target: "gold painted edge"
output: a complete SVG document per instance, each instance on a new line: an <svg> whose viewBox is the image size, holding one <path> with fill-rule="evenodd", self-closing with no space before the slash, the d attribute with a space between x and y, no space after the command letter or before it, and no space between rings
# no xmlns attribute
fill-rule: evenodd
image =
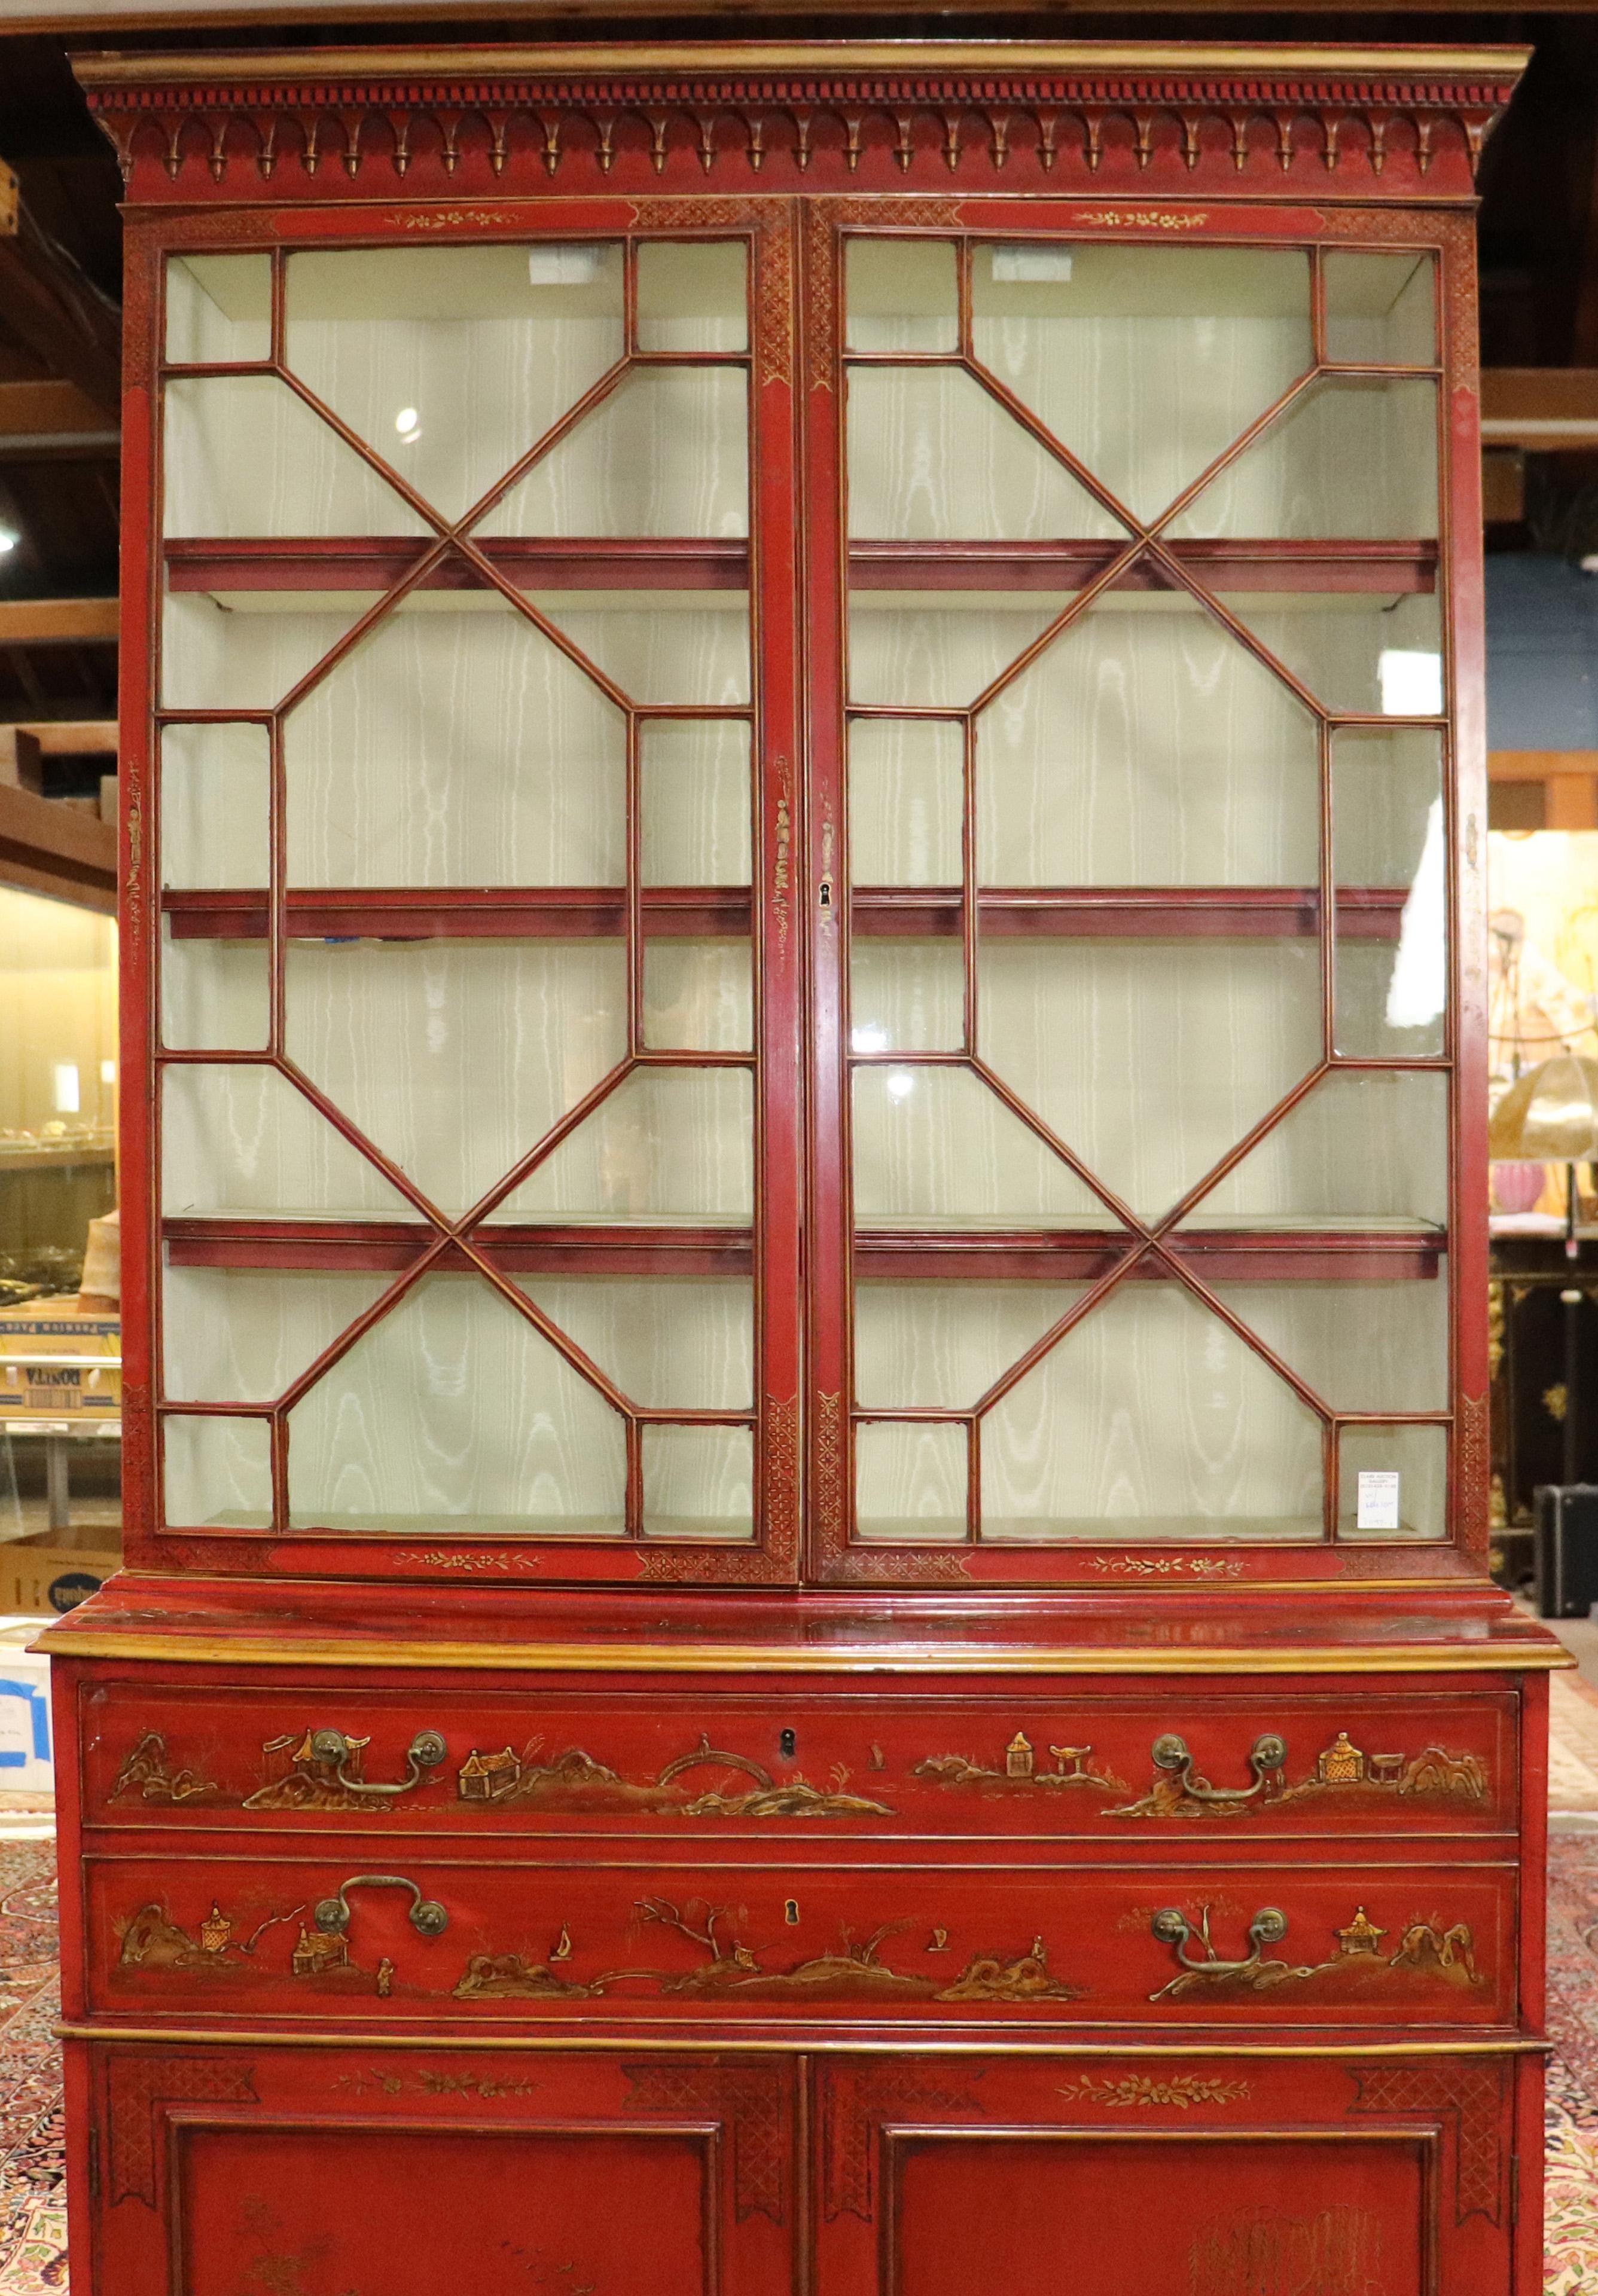
<svg viewBox="0 0 1598 2296"><path fill-rule="evenodd" d="M1508 1672L1573 1669L1577 1660L1557 1643L1502 1645L1489 1652L1463 1644L1445 1648L1314 1649L1292 1652L1238 1648L1223 1651L1128 1650L853 1651L646 1644L594 1648L562 1644L498 1646L454 1642L373 1641L358 1644L310 1638L276 1642L218 1635L73 1633L64 1620L28 1647L54 1658L166 1660L199 1664L623 1673L988 1674L1054 1675Z"/></svg>
<svg viewBox="0 0 1598 2296"><path fill-rule="evenodd" d="M942 2038L919 2030L887 2039L839 2036L800 2040L789 2036L708 2038L672 2034L469 2034L457 2036L396 2033L390 2030L350 2033L107 2026L62 2020L51 2028L56 2039L141 2044L191 2044L252 2048L267 2046L497 2051L550 2049L636 2052L644 2047L683 2052L877 2054L911 2054L1072 2057L1232 2057L1320 2059L1553 2054L1553 2041L1522 2037L1471 2040L1441 2038L1394 2043L1260 2044L1224 2038L1203 2043L1036 2042L1017 2035L982 2040Z"/></svg>
<svg viewBox="0 0 1598 2296"><path fill-rule="evenodd" d="M1060 72L1282 75L1359 74L1384 78L1415 77L1426 82L1520 78L1532 51L1517 45L1455 48L994 42L733 44L342 48L306 51L215 51L199 53L82 52L70 58L79 85L91 89L170 86L297 84L436 74L479 82L501 77L582 78L658 74L678 80L736 75L965 72L985 77Z"/></svg>

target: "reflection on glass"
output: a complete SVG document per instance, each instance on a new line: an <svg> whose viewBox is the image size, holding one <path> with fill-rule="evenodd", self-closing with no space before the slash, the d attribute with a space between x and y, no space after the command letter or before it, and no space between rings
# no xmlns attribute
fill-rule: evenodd
<svg viewBox="0 0 1598 2296"><path fill-rule="evenodd" d="M172 1529L265 1529L270 1527L272 1499L269 1428L264 1420L184 1415L164 1415L161 1425L163 1462L163 1520Z"/></svg>
<svg viewBox="0 0 1598 2296"><path fill-rule="evenodd" d="M471 1207L622 1059L626 1050L625 955L619 940L507 942L462 938L428 941L290 944L285 961L285 1051L315 1085L439 1207L458 1216Z"/></svg>
<svg viewBox="0 0 1598 2296"><path fill-rule="evenodd" d="M513 1194L499 1217L746 1226L752 1218L754 1193L754 1080L747 1070L653 1068L629 1074Z"/></svg>
<svg viewBox="0 0 1598 2296"><path fill-rule="evenodd" d="M383 1294L391 1279L384 1275L174 1266L169 1252L163 1277L162 1317L165 1398L176 1401L267 1403L278 1398L348 1326Z"/></svg>
<svg viewBox="0 0 1598 2296"><path fill-rule="evenodd" d="M646 941L644 972L644 1042L650 1050L748 1051L754 1045L752 951L748 940L652 938Z"/></svg>
<svg viewBox="0 0 1598 2296"><path fill-rule="evenodd" d="M1316 723L1287 686L1186 592L1116 592L1100 598L983 713L977 726L977 843L980 881L990 885L1273 884L1311 887L1319 880L1319 787Z"/></svg>
<svg viewBox="0 0 1598 2296"><path fill-rule="evenodd" d="M743 537L748 531L746 381L739 368L645 368L631 373L526 472L474 529L477 537L683 536Z"/></svg>
<svg viewBox="0 0 1598 2296"><path fill-rule="evenodd" d="M625 1444L623 1423L590 1382L580 1376L527 1319L477 1276L427 1275L314 1385L289 1416L289 1507L292 1527L413 1533L433 1526L488 1535L620 1537L624 1531Z"/></svg>
<svg viewBox="0 0 1598 2296"><path fill-rule="evenodd" d="M1345 1426L1339 1432L1339 1540L1439 1539L1446 1536L1447 1431L1429 1426Z"/></svg>
<svg viewBox="0 0 1598 2296"><path fill-rule="evenodd" d="M984 939L979 954L980 1045L999 1074L1110 1189L1145 1218L1167 1210L1321 1060L1322 1036L1320 956L1313 940L1189 939L1181 942Z"/></svg>
<svg viewBox="0 0 1598 2296"><path fill-rule="evenodd" d="M1268 1226L1368 1229L1446 1226L1448 1177L1447 1078L1439 1072L1334 1072L1320 1079L1199 1203L1182 1223L1185 1229Z"/></svg>
<svg viewBox="0 0 1598 2296"><path fill-rule="evenodd" d="M988 1541L1082 1539L1119 1544L1154 1538L1219 1543L1321 1538L1322 1505L1322 1424L1257 1354L1175 1283L1126 1282L1084 1317L984 1420L982 1443L983 1537Z"/></svg>
<svg viewBox="0 0 1598 2296"><path fill-rule="evenodd" d="M641 875L646 885L748 885L751 882L751 734L749 726L736 720L645 720L638 728L639 755Z"/></svg>
<svg viewBox="0 0 1598 2296"><path fill-rule="evenodd" d="M271 299L271 258L266 254L192 255L167 258L165 357L175 365L227 364L266 360L270 355Z"/></svg>
<svg viewBox="0 0 1598 2296"><path fill-rule="evenodd" d="M1323 258L1326 310L1326 346L1329 360L1351 364L1429 365L1436 360L1435 259L1429 254L1410 252L1374 253L1328 250Z"/></svg>
<svg viewBox="0 0 1598 2296"><path fill-rule="evenodd" d="M312 689L284 721L288 881L292 886L622 885L625 877L625 730L622 714L549 638L492 592L426 592L389 614Z"/></svg>
<svg viewBox="0 0 1598 2296"><path fill-rule="evenodd" d="M176 889L266 886L269 874L269 736L263 725L168 726L161 734L160 801L162 884Z"/></svg>
<svg viewBox="0 0 1598 2296"><path fill-rule="evenodd" d="M853 537L903 540L1100 538L1125 540L1125 531L1039 442L968 372L953 366L853 369L848 382L849 531Z"/></svg>
<svg viewBox="0 0 1598 2296"><path fill-rule="evenodd" d="M288 258L286 353L289 365L347 424L449 518L460 517L615 364L623 352L622 250L616 243L543 243L532 246L424 247L301 251Z"/></svg>
<svg viewBox="0 0 1598 2296"><path fill-rule="evenodd" d="M1091 1190L972 1070L962 1069L870 1066L854 1071L853 1102L854 1214L860 1226L923 1227L1117 1226Z"/></svg>
<svg viewBox="0 0 1598 2296"><path fill-rule="evenodd" d="M1442 736L1430 729L1381 728L1341 730L1333 734L1331 756L1334 875L1339 887L1409 887L1415 882L1433 832L1434 809L1440 808L1443 783Z"/></svg>
<svg viewBox="0 0 1598 2296"><path fill-rule="evenodd" d="M1322 705L1335 713L1404 716L1438 715L1442 700L1441 626L1437 597L1429 593L1278 593L1256 594L1225 593L1223 603Z"/></svg>
<svg viewBox="0 0 1598 2296"><path fill-rule="evenodd" d="M845 344L856 351L953 352L959 348L956 251L953 243L895 237L850 237L845 242Z"/></svg>
<svg viewBox="0 0 1598 2296"><path fill-rule="evenodd" d="M743 1427L647 1426L642 1431L643 1510L642 1534L646 1539L750 1540L754 1531L754 1431Z"/></svg>
<svg viewBox="0 0 1598 2296"><path fill-rule="evenodd" d="M849 727L849 842L852 881L857 885L959 885L961 877L962 731L958 725L920 720L856 719Z"/></svg>
<svg viewBox="0 0 1598 2296"><path fill-rule="evenodd" d="M968 1447L965 1427L950 1423L863 1422L855 1427L855 1536L862 1542L927 1544L964 1541L968 1529Z"/></svg>
<svg viewBox="0 0 1598 2296"><path fill-rule="evenodd" d="M638 248L638 339L639 349L648 352L739 352L748 348L747 248L744 242L645 242Z"/></svg>
<svg viewBox="0 0 1598 2296"><path fill-rule="evenodd" d="M162 1209L165 1216L314 1216L358 1220L410 1217L408 1201L278 1071L263 1066L191 1064L167 1069L162 1080Z"/></svg>
<svg viewBox="0 0 1598 2296"><path fill-rule="evenodd" d="M1439 1261L1439 1273L1429 1281L1298 1281L1249 1284L1218 1282L1211 1286L1216 1296L1335 1412L1432 1412L1446 1408L1447 1308L1446 1264Z"/></svg>
<svg viewBox="0 0 1598 2296"><path fill-rule="evenodd" d="M1423 538L1437 535L1437 385L1429 380L1391 381L1345 380L1312 385L1202 491L1168 529L1171 537Z"/></svg>
<svg viewBox="0 0 1598 2296"><path fill-rule="evenodd" d="M268 958L265 945L172 939L170 919L163 920L160 966L162 1045L169 1049L206 1049L266 1050L271 1025Z"/></svg>
<svg viewBox="0 0 1598 2296"><path fill-rule="evenodd" d="M1152 520L1312 364L1308 260L1301 251L1079 245L1071 247L1069 276L1017 277L1004 249L977 249L973 266L974 345L977 357L1140 517Z"/></svg>
<svg viewBox="0 0 1598 2296"><path fill-rule="evenodd" d="M397 491L281 380L265 377L173 378L165 385L164 530L167 537L264 537L370 536L426 537L432 531Z"/></svg>

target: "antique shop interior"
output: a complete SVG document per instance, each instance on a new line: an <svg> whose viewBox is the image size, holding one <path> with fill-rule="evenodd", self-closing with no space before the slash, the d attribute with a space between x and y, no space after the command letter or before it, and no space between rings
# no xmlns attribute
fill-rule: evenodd
<svg viewBox="0 0 1598 2296"><path fill-rule="evenodd" d="M66 2290L82 2296L968 2296L1001 2278L1013 2296L1598 2296L1598 10L1046 12L605 7L0 4L0 2296Z"/></svg>

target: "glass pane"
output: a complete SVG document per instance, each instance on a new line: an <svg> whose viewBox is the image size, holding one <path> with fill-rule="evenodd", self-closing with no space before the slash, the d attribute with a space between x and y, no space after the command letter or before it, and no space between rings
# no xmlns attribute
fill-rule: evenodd
<svg viewBox="0 0 1598 2296"><path fill-rule="evenodd" d="M1168 529L1172 537L1422 538L1437 535L1437 386L1429 380L1396 381L1339 381L1318 383L1303 395L1200 493Z"/></svg>
<svg viewBox="0 0 1598 2296"><path fill-rule="evenodd" d="M1354 1412L1433 1412L1447 1407L1447 1300L1446 1262L1439 1259L1437 1275L1429 1280L1377 1282L1348 1280L1212 1284L1215 1294L1334 1410Z"/></svg>
<svg viewBox="0 0 1598 2296"><path fill-rule="evenodd" d="M751 733L747 725L729 720L646 720L638 726L641 876L647 885L748 885L751 882Z"/></svg>
<svg viewBox="0 0 1598 2296"><path fill-rule="evenodd" d="M623 1423L593 1386L576 1373L531 1324L485 1283L474 1276L426 1276L331 1369L289 1415L289 1505L292 1527L412 1535L431 1528L489 1536L621 1536L624 1530L625 1447Z"/></svg>
<svg viewBox="0 0 1598 2296"><path fill-rule="evenodd" d="M643 1535L647 1539L750 1540L754 1533L754 1434L742 1427L647 1426L642 1430Z"/></svg>
<svg viewBox="0 0 1598 2296"><path fill-rule="evenodd" d="M1326 306L1327 355L1330 360L1353 364L1428 365L1436 358L1435 265L1431 255L1410 253L1359 253L1328 250L1323 258Z"/></svg>
<svg viewBox="0 0 1598 2296"><path fill-rule="evenodd" d="M1038 441L967 371L951 366L852 369L848 380L849 531L853 537L904 540L1127 538L1124 529Z"/></svg>
<svg viewBox="0 0 1598 2296"><path fill-rule="evenodd" d="M575 404L623 354L622 258L619 244L538 245L305 251L289 257L286 348L288 365L334 411L447 516L458 518Z"/></svg>
<svg viewBox="0 0 1598 2296"><path fill-rule="evenodd" d="M720 593L592 591L535 594L532 603L618 690L637 704L694 708L745 707L750 700L750 633L747 595Z"/></svg>
<svg viewBox="0 0 1598 2296"><path fill-rule="evenodd" d="M625 879L625 718L550 639L493 593L422 593L387 616L286 718L284 738L289 883L296 886L622 885Z"/></svg>
<svg viewBox="0 0 1598 2296"><path fill-rule="evenodd" d="M849 728L849 839L852 882L857 885L959 885L962 875L961 840L963 735L960 726L927 721L853 720Z"/></svg>
<svg viewBox="0 0 1598 2296"><path fill-rule="evenodd" d="M611 1380L632 1404L646 1410L733 1410L752 1408L754 1401L754 1291L747 1279L586 1277L519 1279L519 1287Z"/></svg>
<svg viewBox="0 0 1598 2296"><path fill-rule="evenodd" d="M965 708L973 702L1071 603L1071 594L884 593L855 588L850 597L850 698L856 702L898 708Z"/></svg>
<svg viewBox="0 0 1598 2296"><path fill-rule="evenodd" d="M895 237L848 238L845 248L846 348L858 351L953 352L959 348L956 251L953 243Z"/></svg>
<svg viewBox="0 0 1598 2296"><path fill-rule="evenodd" d="M976 1406L996 1381L1047 1333L1084 1292L1086 1286L1025 1283L863 1282L855 1286L855 1400L861 1408L967 1409Z"/></svg>
<svg viewBox="0 0 1598 2296"><path fill-rule="evenodd" d="M264 726L225 725L168 726L161 736L160 796L161 881L171 888L262 887L269 882L269 736Z"/></svg>
<svg viewBox="0 0 1598 2296"><path fill-rule="evenodd" d="M265 944L173 939L170 918L162 923L161 969L161 1041L168 1049L208 1049L266 1050L271 1018L268 956Z"/></svg>
<svg viewBox="0 0 1598 2296"><path fill-rule="evenodd" d="M1344 1540L1440 1539L1446 1536L1447 1431L1445 1428L1420 1426L1348 1426L1339 1431L1339 1491L1338 1536Z"/></svg>
<svg viewBox="0 0 1598 2296"><path fill-rule="evenodd" d="M655 352L742 351L747 348L747 249L743 242L647 242L638 249L638 340L641 350Z"/></svg>
<svg viewBox="0 0 1598 2296"><path fill-rule="evenodd" d="M754 1047L752 954L748 940L680 939L653 936L647 938L644 972L644 1040L650 1050L745 1051Z"/></svg>
<svg viewBox="0 0 1598 2296"><path fill-rule="evenodd" d="M748 530L746 380L738 368L661 368L636 370L593 409L520 480L474 530L479 537L680 536L743 537Z"/></svg>
<svg viewBox="0 0 1598 2296"><path fill-rule="evenodd" d="M165 1216L314 1216L355 1219L414 1217L408 1203L282 1074L266 1066L197 1064L167 1069L162 1084L162 1207Z"/></svg>
<svg viewBox="0 0 1598 2296"><path fill-rule="evenodd" d="M432 531L401 496L279 378L263 376L172 379L166 385L164 532L168 538L368 536L425 537Z"/></svg>
<svg viewBox="0 0 1598 2296"><path fill-rule="evenodd" d="M515 1192L498 1216L578 1220L747 1226L752 1218L754 1193L754 1098L752 1076L744 1070L655 1068L631 1072Z"/></svg>
<svg viewBox="0 0 1598 2296"><path fill-rule="evenodd" d="M1237 1542L1322 1537L1322 1424L1261 1358L1183 1288L1172 1283L1128 1280L1091 1312L984 1418L981 1442L984 1540Z"/></svg>
<svg viewBox="0 0 1598 2296"><path fill-rule="evenodd" d="M1091 1190L971 1070L871 1066L854 1071L853 1140L854 1210L857 1224L893 1227L1119 1227Z"/></svg>
<svg viewBox="0 0 1598 2296"><path fill-rule="evenodd" d="M857 929L853 942L851 987L852 1046L855 1053L960 1050L964 1040L964 962L960 942L954 940L864 939Z"/></svg>
<svg viewBox="0 0 1598 2296"><path fill-rule="evenodd" d="M267 254L220 254L168 258L166 268L166 357L169 362L185 364L227 364L265 360L270 356L271 261Z"/></svg>
<svg viewBox="0 0 1598 2296"><path fill-rule="evenodd" d="M626 964L621 942L597 939L526 942L464 939L427 941L295 942L285 956L285 1050L369 1141L399 1164L434 1204L456 1216L467 1210L626 1054Z"/></svg>
<svg viewBox="0 0 1598 2296"><path fill-rule="evenodd" d="M1446 1226L1448 1175L1447 1079L1441 1072L1335 1073L1320 1080L1182 1223L1186 1229L1238 1226L1370 1229Z"/></svg>
<svg viewBox="0 0 1598 2296"><path fill-rule="evenodd" d="M1101 599L1055 641L977 721L977 840L980 881L993 885L1273 884L1310 887L1318 883L1320 797L1316 723L1284 685L1186 593L1116 591Z"/></svg>
<svg viewBox="0 0 1598 2296"><path fill-rule="evenodd" d="M1337 942L1335 1045L1340 1054L1384 1058L1440 1055L1445 1048L1445 1020L1448 992L1447 879L1443 800L1439 792L1426 801L1422 834L1402 909L1348 915ZM1408 857L1421 824L1412 779L1410 802L1395 839L1394 865ZM1402 805L1402 785L1388 795L1388 817ZM1430 737L1419 735L1411 738L1425 745ZM1340 784L1334 779L1334 806Z"/></svg>
<svg viewBox="0 0 1598 2296"><path fill-rule="evenodd" d="M163 603L161 674L161 702L174 709L264 710L276 707L345 635L376 600L380 593L236 591L230 593L174 593L169 590Z"/></svg>
<svg viewBox="0 0 1598 2296"><path fill-rule="evenodd" d="M265 1403L276 1400L388 1286L390 1276L368 1274L325 1274L174 1265L169 1247L163 1279L162 1321L166 1398L177 1401Z"/></svg>
<svg viewBox="0 0 1598 2296"><path fill-rule="evenodd" d="M1440 829L1443 766L1441 736L1424 729L1341 730L1334 734L1331 752L1334 875L1339 888L1413 886L1430 842Z"/></svg>
<svg viewBox="0 0 1598 2296"><path fill-rule="evenodd" d="M1222 602L1330 711L1407 718L1437 717L1443 711L1443 667L1439 608L1436 594L1422 593L1277 593L1261 594L1225 594Z"/></svg>
<svg viewBox="0 0 1598 2296"><path fill-rule="evenodd" d="M942 1543L965 1540L968 1530L968 1445L965 1427L956 1423L865 1423L855 1427L855 1537L862 1542Z"/></svg>
<svg viewBox="0 0 1598 2296"><path fill-rule="evenodd" d="M1044 278L1018 276L1009 249L977 249L972 267L975 354L1138 516L1152 519L1312 364L1308 260L1303 253L1192 246L1157 248L1075 244L1069 250L1069 271Z"/></svg>
<svg viewBox="0 0 1598 2296"><path fill-rule="evenodd" d="M164 1521L172 1529L265 1529L270 1528L272 1500L269 1426L264 1420L184 1415L162 1418Z"/></svg>
<svg viewBox="0 0 1598 2296"><path fill-rule="evenodd" d="M1313 940L1190 939L1170 941L1001 939L984 935L979 954L980 1046L1000 1075L1124 1202L1147 1218L1166 1211L1321 1059L1322 1028L1320 957Z"/></svg>

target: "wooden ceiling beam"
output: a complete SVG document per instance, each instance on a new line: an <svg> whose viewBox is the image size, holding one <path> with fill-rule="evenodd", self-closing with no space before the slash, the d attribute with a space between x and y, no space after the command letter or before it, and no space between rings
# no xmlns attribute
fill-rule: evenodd
<svg viewBox="0 0 1598 2296"><path fill-rule="evenodd" d="M23 736L35 744L41 757L106 755L116 756L119 747L119 729L116 718L86 720L58 720L40 719L0 725L0 775L4 771L4 761L17 736Z"/></svg>
<svg viewBox="0 0 1598 2296"><path fill-rule="evenodd" d="M32 645L114 641L118 636L119 601L114 597L44 600L29 599L0 601L0 644Z"/></svg>
<svg viewBox="0 0 1598 2296"><path fill-rule="evenodd" d="M1483 446L1527 448L1541 451L1579 450L1598 447L1598 367L1485 368L1480 374Z"/></svg>
<svg viewBox="0 0 1598 2296"><path fill-rule="evenodd" d="M74 902L106 914L115 914L117 874L117 833L113 825L73 805L45 798L0 779L0 882Z"/></svg>
<svg viewBox="0 0 1598 2296"><path fill-rule="evenodd" d="M22 207L14 235L0 235L0 315L8 329L54 373L77 385L103 418L119 421L119 315L116 306L99 291L67 251L45 235Z"/></svg>

